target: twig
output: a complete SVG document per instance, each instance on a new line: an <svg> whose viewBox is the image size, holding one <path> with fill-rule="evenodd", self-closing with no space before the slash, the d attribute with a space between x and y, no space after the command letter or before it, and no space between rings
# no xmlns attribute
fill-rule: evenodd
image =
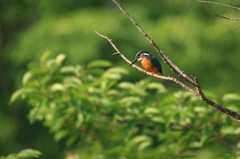
<svg viewBox="0 0 240 159"><path fill-rule="evenodd" d="M233 3L232 4L236 6L235 2L233 0L229 0Z"/></svg>
<svg viewBox="0 0 240 159"><path fill-rule="evenodd" d="M236 31L236 30L240 29L240 27L237 28L232 30L232 31Z"/></svg>
<svg viewBox="0 0 240 159"><path fill-rule="evenodd" d="M216 138L221 142L233 149L240 152L240 149L235 145L227 141L220 137Z"/></svg>
<svg viewBox="0 0 240 159"><path fill-rule="evenodd" d="M208 3L219 5L220 5L231 8L240 10L240 8L239 7L231 6L220 3L213 2L209 1L199 1L197 2Z"/></svg>
<svg viewBox="0 0 240 159"><path fill-rule="evenodd" d="M220 111L226 114L237 121L240 122L240 114L237 113L231 110L221 106L207 98L206 97L203 92L199 83L196 77L192 77L194 78L192 79L188 76L173 63L160 49L154 42L147 34L147 33L143 31L141 27L137 24L137 22L133 20L131 16L124 10L116 0L112 0L119 8L133 23L145 37L150 43L157 51L164 61L164 62L168 64L171 69L178 75L189 83L196 88L196 91L191 88L187 86L183 83L179 81L175 78L171 77L167 77L154 74L153 76L159 78L172 81L179 85L188 91L192 92L194 95L198 96L201 100L210 105L214 107L215 109ZM112 40L107 37L102 35L97 32L95 33L109 41L109 42L117 52L112 55L120 55L126 62L130 64L131 63L117 48L113 43ZM144 72L144 70L136 65L132 65L132 66L140 71ZM148 72L147 73L148 75L152 75L152 73ZM206 2L204 1L199 1L202 2Z"/></svg>
<svg viewBox="0 0 240 159"><path fill-rule="evenodd" d="M225 19L232 20L240 20L240 18L232 18L220 15L213 13L211 14L215 14L214 15Z"/></svg>
<svg viewBox="0 0 240 159"><path fill-rule="evenodd" d="M209 3L213 4L220 5L227 7L236 9L240 10L240 8L233 6L231 6L219 3L208 1L199 1L197 2ZM232 18L221 15L220 15L213 13L214 15L224 19L233 20L240 20L240 18ZM240 27L237 28L232 31L235 31L239 29ZM235 2L234 4L233 0L230 1L235 5Z"/></svg>
<svg viewBox="0 0 240 159"><path fill-rule="evenodd" d="M182 70L181 70L166 56L154 42L147 34L147 33L143 31L139 25L137 23L121 6L116 0L112 0L119 8L130 20L139 30L145 37L150 43L150 45L154 45L153 46L157 51L163 59L170 67L174 72L191 84L197 89L198 93L194 95L196 95L202 100L208 104L213 106L216 109L222 112L223 112L236 120L240 122L240 114L237 113L233 111L223 107L219 105L205 97L205 95L204 95L200 85L196 78L193 80L185 74L184 74Z"/></svg>
<svg viewBox="0 0 240 159"><path fill-rule="evenodd" d="M148 35L137 23L121 6L116 0L112 0L118 7L130 20L138 29L145 37L149 42L156 50L162 58L166 64L168 64L171 69L172 70L185 80L189 83L194 86L196 86L196 83L181 70L166 56L163 52L155 43Z"/></svg>
<svg viewBox="0 0 240 159"><path fill-rule="evenodd" d="M206 97L204 94L204 92L203 92L199 83L197 79L197 77L194 77L195 82L198 83L198 87L196 87L197 91L198 91L200 96L199 97L201 100L210 105L214 107L215 109L220 111L224 113L233 118L239 122L240 122L240 114L237 113L227 108L221 106L211 100L207 98Z"/></svg>
<svg viewBox="0 0 240 159"><path fill-rule="evenodd" d="M175 78L174 77L170 77L162 76L155 74L151 75L153 74L150 72L146 72L147 73L146 74L154 76L154 77L166 80L172 81L179 85L188 91L189 91L194 94L194 95L199 96L199 93L198 93L191 88L187 86L186 85ZM96 31L94 32L99 35L99 36L108 40L109 42L117 52L118 53L113 53L113 55L120 55L127 63L131 64L131 61L126 58L118 49L114 44L112 41L112 39L110 39L106 36L102 35ZM145 73L144 71L146 71L145 70L141 68L134 64L132 66L140 71Z"/></svg>

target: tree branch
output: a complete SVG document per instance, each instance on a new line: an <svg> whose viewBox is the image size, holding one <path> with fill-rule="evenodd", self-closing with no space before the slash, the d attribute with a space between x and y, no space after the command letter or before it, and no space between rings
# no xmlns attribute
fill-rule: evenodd
<svg viewBox="0 0 240 159"><path fill-rule="evenodd" d="M220 3L213 2L209 1L199 1L197 2L208 3L213 4L220 5L231 8L240 10L240 8L239 7L231 6Z"/></svg>
<svg viewBox="0 0 240 159"><path fill-rule="evenodd" d="M138 24L130 15L126 12L116 0L112 0L118 7L130 20L138 29L145 37L149 42L156 50L162 58L166 64L168 64L171 69L172 70L185 80L189 83L194 86L196 86L196 83L182 71L166 56L163 52L155 43L148 35Z"/></svg>
<svg viewBox="0 0 240 159"><path fill-rule="evenodd" d="M239 122L240 122L240 114L237 113L227 108L221 106L211 100L207 98L206 97L204 94L204 92L203 92L199 83L196 76L195 78L194 78L194 79L197 84L198 82L198 87L196 87L197 91L198 91L200 96L199 97L201 100L210 105L214 107L215 109L220 111L224 113L233 118Z"/></svg>
<svg viewBox="0 0 240 159"><path fill-rule="evenodd" d="M233 0L229 0L233 3L232 4L236 6L235 2Z"/></svg>
<svg viewBox="0 0 240 159"><path fill-rule="evenodd" d="M154 76L154 77L166 80L172 81L179 85L188 91L189 91L194 94L194 95L199 96L199 94L191 88L187 86L186 85L175 78L173 77L168 77L155 74L151 75L153 74L150 72L145 72L145 70L141 68L134 64L132 66L140 71L152 76ZM114 44L112 41L112 39L110 39L106 36L101 35L101 34L96 31L94 32L99 35L99 36L108 40L109 42L117 52L118 53L113 53L113 55L120 55L127 63L131 64L131 61L126 58L118 49Z"/></svg>
<svg viewBox="0 0 240 159"><path fill-rule="evenodd" d="M223 139L222 137L220 137L216 138L221 142L233 149L240 152L240 149L235 145Z"/></svg>
<svg viewBox="0 0 240 159"><path fill-rule="evenodd" d="M213 13L214 15L224 19L233 20L240 20L240 18L232 18L220 15Z"/></svg>
<svg viewBox="0 0 240 159"><path fill-rule="evenodd" d="M132 17L124 10L116 0L112 0L119 8L130 20L138 29L145 37L156 50L162 58L164 61L175 73L186 81L190 84L195 87L196 91L186 85L175 78L174 77L170 77L162 76L155 74L153 76L161 79L168 80L172 81L184 88L186 90L192 93L200 98L201 100L215 108L215 109L220 111L226 114L237 121L240 122L240 114L237 113L231 110L221 106L207 98L206 98L196 77L193 77L193 79L188 76L173 63L163 52L154 42L147 34L148 33L144 32L142 28L138 25L136 21L134 21ZM96 32L98 35L108 40L109 42L117 52L112 55L120 55L126 62L130 64L131 63L117 48L113 43L111 39ZM144 72L144 70L136 65L132 65L132 66L140 71ZM152 75L152 73L148 72L147 73L148 75ZM206 2L204 1L199 1L202 2ZM209 2L212 3L214 2Z"/></svg>

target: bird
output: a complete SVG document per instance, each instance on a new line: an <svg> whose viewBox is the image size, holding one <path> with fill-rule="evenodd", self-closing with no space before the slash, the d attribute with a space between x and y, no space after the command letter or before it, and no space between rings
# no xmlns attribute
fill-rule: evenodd
<svg viewBox="0 0 240 159"><path fill-rule="evenodd" d="M143 72L147 73L145 72L152 72L152 77L156 72L156 74L161 75L163 75L162 67L160 63L156 57L151 55L145 50L142 50L138 52L137 53L134 60L131 62L130 66L134 64L137 61L141 61L141 63L143 67L146 70Z"/></svg>

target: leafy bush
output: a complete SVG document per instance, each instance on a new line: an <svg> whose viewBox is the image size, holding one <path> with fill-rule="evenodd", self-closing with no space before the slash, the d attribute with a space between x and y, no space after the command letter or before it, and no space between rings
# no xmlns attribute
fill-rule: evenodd
<svg viewBox="0 0 240 159"><path fill-rule="evenodd" d="M160 83L152 82L150 78L143 79L135 83L120 81L122 75L130 73L126 70L118 67L109 67L113 64L104 60L97 60L90 63L85 67L79 65L75 66L62 66L62 62L65 58L64 54L58 55L55 59L47 60L49 53L45 53L41 58L40 63L36 62L30 64L22 80L23 86L12 95L10 103L15 101L20 97L28 101L31 108L28 116L31 123L39 120L53 132L55 141L63 140L69 148L84 158L121 158L125 157L130 158L190 158L201 154L201 158L208 158L206 154L211 153L210 158L214 156L220 156L224 158L238 157L238 153L222 144L232 145L230 143L239 144L239 139L237 136L240 130L235 122L224 114L216 111L210 106L200 101L199 99L188 92L180 91L174 93L168 92L164 86ZM240 100L239 95L235 94L226 94L221 101L228 105L239 113L240 109L233 104L233 101ZM215 94L207 93L207 96L216 100ZM217 153L212 153L215 149Z"/></svg>
<svg viewBox="0 0 240 159"><path fill-rule="evenodd" d="M40 156L41 154L42 153L36 150L28 149L24 149L26 150L23 150L17 153L13 154L8 154L10 155L3 157L4 156L0 156L0 159L23 159L32 158L36 158Z"/></svg>

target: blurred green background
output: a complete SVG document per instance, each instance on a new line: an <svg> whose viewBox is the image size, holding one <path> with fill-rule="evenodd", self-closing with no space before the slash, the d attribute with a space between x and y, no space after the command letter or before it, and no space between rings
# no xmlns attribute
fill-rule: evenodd
<svg viewBox="0 0 240 159"><path fill-rule="evenodd" d="M36 1L28 0L0 0L0 58L0 101L1 105L0 110L0 155L4 155L21 150L27 147L38 149L46 155L42 158L49 158L63 155L65 149L64 144L60 142L56 143L47 129L39 123L30 124L26 117L29 108L23 106L27 103L15 103L9 107L8 101L12 92L21 86L21 79L24 72L26 72L27 64L32 61L38 61L42 54L46 51L50 51L53 58L60 53L64 53L67 57L64 64L77 65L75 64L85 65L93 60L100 59L110 60L114 65L127 68L131 73L122 78L126 81L136 81L147 76L127 65L120 57L111 55L116 51L111 46L106 39L101 38L93 32L96 31L111 38L120 51L131 60L139 50L146 50L159 59L163 67L164 75L177 77L163 62L157 54L154 49L137 29L115 5L111 0L103 0L99 1L91 0L57 0L59 1L47 0ZM170 0L160 1L154 0L150 1L146 0L139 1L135 0L130 1L118 0L126 10L150 36L170 59L181 69L187 74L197 76L204 90L213 91L219 99L224 93L239 93L240 81L239 83L240 71L239 62L240 58L239 53L240 47L239 30L232 31L240 26L238 21L230 21L215 16L211 13L214 13L233 17L238 14L237 10L232 9L217 5L201 3L193 0ZM169 91L183 90L183 89L170 81L161 81ZM216 0L216 2L233 5L230 0ZM236 6L240 6L240 1L234 1ZM159 79L153 79L153 81L159 81ZM42 143L48 144L48 148Z"/></svg>

